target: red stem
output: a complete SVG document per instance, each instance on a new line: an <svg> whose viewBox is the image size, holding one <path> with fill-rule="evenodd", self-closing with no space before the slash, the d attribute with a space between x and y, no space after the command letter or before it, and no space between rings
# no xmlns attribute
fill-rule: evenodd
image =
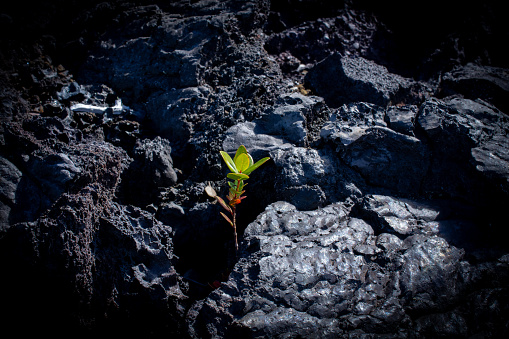
<svg viewBox="0 0 509 339"><path fill-rule="evenodd" d="M232 207L233 226L234 230L235 241L235 245L236 255L238 254L238 240L236 226L236 206L235 203ZM237 179L237 184L236 191L239 191L240 183L241 179ZM240 194L238 197L237 194L235 192L234 201L239 198L240 198Z"/></svg>
<svg viewBox="0 0 509 339"><path fill-rule="evenodd" d="M232 208L233 222L233 224L235 240L235 244L236 256L238 252L238 241L236 227L236 208L234 205Z"/></svg>

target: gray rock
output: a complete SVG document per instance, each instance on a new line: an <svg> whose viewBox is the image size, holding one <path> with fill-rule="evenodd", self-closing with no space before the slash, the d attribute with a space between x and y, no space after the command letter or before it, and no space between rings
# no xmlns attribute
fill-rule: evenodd
<svg viewBox="0 0 509 339"><path fill-rule="evenodd" d="M296 206L301 210L312 210L324 205L328 199L326 194L320 185L307 185L293 186L287 187L277 192L276 196L280 196L285 198L285 200L290 202Z"/></svg>
<svg viewBox="0 0 509 339"><path fill-rule="evenodd" d="M45 326L54 324L55 318L66 319L66 326L75 326L75 322L86 321L97 325L89 325L89 330L112 331L109 325L101 327L105 319L113 316L119 319L143 319L152 326L162 328L169 326L171 333L179 327L177 319L183 315L185 297L180 288L181 281L174 268L173 246L171 241L172 229L156 221L151 214L130 206L119 205L105 198L105 192L98 187L88 187L78 195L64 195L59 204L48 215L31 224L17 224L13 230L17 236L18 249L11 249L14 258L28 261L31 269L45 272L38 275L39 286L35 287L25 281L14 286L10 283L1 285L19 297L5 300L8 305L28 299L35 307L29 313L41 312L36 323L41 322ZM141 330L137 321L124 320L128 326L120 330L133 333ZM79 205L81 214L77 214L67 206ZM47 304L50 299L52 304L51 310L42 311L43 304ZM10 273L19 272L19 268L8 265ZM29 273L20 271L17 275L22 278ZM26 250L35 247L37 251Z"/></svg>
<svg viewBox="0 0 509 339"><path fill-rule="evenodd" d="M292 148L291 144L285 143L283 139L263 133L257 133L257 124L254 122L244 122L227 129L222 149L227 152L234 153L240 145L244 145L255 160L267 156L271 150L280 150Z"/></svg>
<svg viewBox="0 0 509 339"><path fill-rule="evenodd" d="M360 102L341 106L335 113L331 114L330 118L323 126L320 132L320 137L326 141L331 141L337 144L347 146L365 134L367 130L375 126L387 127L384 117L384 112L382 108L373 104Z"/></svg>
<svg viewBox="0 0 509 339"><path fill-rule="evenodd" d="M126 300L125 303L135 303L125 307L131 308L137 303L148 309L153 306L162 310L166 308L170 297L172 302L184 298L179 286L179 278L173 266L174 264L173 246L171 239L173 231L170 226L164 225L153 219L152 215L134 207L124 206L113 203L107 212L109 217L105 219L100 230L99 237L104 237L103 242L107 239L109 246L102 246L97 254L97 258L105 261L104 265L109 266L112 261L116 261L118 266L112 266L107 268L118 272L110 278L102 277L106 279L120 279L116 281L110 281L106 286L139 290L138 296L133 296L132 300ZM121 248L115 247L119 243L125 244ZM131 254L122 256L121 252L126 252ZM108 291L99 291L101 294ZM177 313L183 311L176 309Z"/></svg>
<svg viewBox="0 0 509 339"><path fill-rule="evenodd" d="M106 318L124 319L126 325L132 317L139 320L145 316L149 323L160 328L170 327L169 332L176 331L180 322L174 320L182 317L184 296L179 286L184 286L175 270L172 240L173 233L172 228L157 221L152 214L135 207L121 204L113 201L121 174L128 164L126 153L108 143L89 142L85 144L74 145L65 149L65 153L47 154L45 149L35 152L29 160L16 190L14 210L17 214L17 219L2 237L2 264L6 271L18 277L16 281L3 281L1 285L2 291L9 291L12 297L4 299L5 303L12 311L11 324L18 324L18 304L30 303L33 307L25 313L42 330L56 326L55 319L66 322L64 328L80 326L87 322L89 331L111 331L111 323L102 327ZM31 222L23 222L21 211L31 202L27 193L31 193L38 213L33 212ZM26 185L26 172L37 183L36 187L41 187L45 190L37 191ZM37 200L50 195L55 201L49 205ZM136 322L131 322L127 332L141 330ZM32 276L37 271L38 283L34 286Z"/></svg>
<svg viewBox="0 0 509 339"><path fill-rule="evenodd" d="M184 220L185 212L182 207L173 202L165 203L161 205L156 214L157 219L161 221L163 224L168 225L180 224Z"/></svg>
<svg viewBox="0 0 509 339"><path fill-rule="evenodd" d="M507 132L504 127L509 120L507 116L485 102L481 101L474 101L467 99L454 98L445 101L451 113L465 116L472 117L479 122L468 124L476 128L469 128L469 134L476 144L471 151L472 157L478 171L503 185L506 192L508 191L505 183L509 177L509 160L508 155L509 143L507 139Z"/></svg>
<svg viewBox="0 0 509 339"><path fill-rule="evenodd" d="M173 162L171 156L171 147L169 141L158 137L153 140L142 140L136 147L134 151L134 161L138 161L142 163L142 172L147 176L151 178L155 185L159 186L172 185L176 183L177 177L175 170L173 168Z"/></svg>
<svg viewBox="0 0 509 339"><path fill-rule="evenodd" d="M475 161L477 170L483 173L487 176L492 177L503 185L507 193L507 188L504 181L509 177L509 144L506 137L502 135L495 135L492 139L479 146L472 149L472 156Z"/></svg>
<svg viewBox="0 0 509 339"><path fill-rule="evenodd" d="M68 189L71 181L79 179L78 178L83 170L77 167L67 154L60 153L58 154L52 154L41 156L34 156L30 158L27 164L28 172L41 188L43 192L51 201L55 201L58 197Z"/></svg>
<svg viewBox="0 0 509 339"><path fill-rule="evenodd" d="M441 192L453 196L461 197L476 204L486 205L497 204L501 197L506 195L507 190L507 178L505 150L509 147L507 143L507 132L504 127L508 121L507 116L484 103L472 101L468 99L451 98L442 101L434 99L426 101L420 108L417 124L421 127L429 141L433 154L430 166L430 170L424 183L428 192ZM478 175L485 178L484 184L478 181ZM494 171L495 166L500 169Z"/></svg>
<svg viewBox="0 0 509 339"><path fill-rule="evenodd" d="M208 90L204 87L188 87L190 88L176 89L162 93L155 93L148 98L146 107L147 113L147 118L149 119L151 127L160 135L169 140L173 143L182 147L188 142L191 135L191 129L190 124L186 121L186 117L191 113L196 106L204 103L208 94Z"/></svg>
<svg viewBox="0 0 509 339"><path fill-rule="evenodd" d="M452 247L441 237L427 237L416 235L405 239L403 246L407 248L401 259L403 264L399 276L400 287L403 298L402 303L409 313L427 311L443 308L455 303L469 283L469 265L462 260L464 256L464 250Z"/></svg>
<svg viewBox="0 0 509 339"><path fill-rule="evenodd" d="M278 186L299 186L307 184L311 185L320 183L331 169L329 165L322 159L316 150L299 147L295 147L287 150L278 149L271 152L270 155L278 169Z"/></svg>
<svg viewBox="0 0 509 339"><path fill-rule="evenodd" d="M415 314L436 319L435 330L447 332L450 327L449 320L473 316L472 312L456 306L463 305L465 293L476 293L480 277L476 272L484 271L483 265L475 266L464 260L465 251L451 245L436 233L436 222L440 209L410 200L400 200L385 196L378 196L367 202L366 209L388 224L391 234L379 229L367 213L363 215L338 203L315 211L300 212L292 205L285 202L271 204L245 231L244 252L227 282L202 301L195 304L188 314L192 337L236 336L263 337L270 336L339 337L361 333L374 336L389 334L395 337L406 337L420 334L424 329L426 322ZM478 331L477 325L466 324L463 334ZM489 312L488 307L481 307L476 311ZM450 312L448 316L440 317L445 312ZM406 224L405 230L397 226Z"/></svg>
<svg viewBox="0 0 509 339"><path fill-rule="evenodd" d="M345 57L335 53L315 65L306 76L306 80L314 91L315 94L323 97L329 106L336 107L352 102L361 101L371 103L382 106L386 106L395 98L399 91L408 90L411 85L411 81L400 76L389 73L386 68L361 57Z"/></svg>
<svg viewBox="0 0 509 339"><path fill-rule="evenodd" d="M80 85L76 82L72 82L65 86L60 90L62 91L57 92L57 96L59 100L68 101L72 100L75 101L82 101L88 98L90 98L90 94L84 87Z"/></svg>
<svg viewBox="0 0 509 339"><path fill-rule="evenodd" d="M240 123L227 130L225 139L223 143L223 149L228 152L234 152L239 145L244 145L256 158L266 156L267 152L278 149L282 150L290 148L291 144L299 146L304 146L308 141L308 130L306 124L307 116L310 115L314 107L322 103L321 99L313 97L307 97L298 93L282 95L279 99L279 103L275 107L264 112L261 117L251 122Z"/></svg>
<svg viewBox="0 0 509 339"><path fill-rule="evenodd" d="M415 136L414 129L418 111L418 107L414 105L406 105L401 107L393 106L388 107L385 115L388 127L399 133L411 136Z"/></svg>
<svg viewBox="0 0 509 339"><path fill-rule="evenodd" d="M396 199L391 197L379 195L367 195L359 205L360 211L358 212L370 221L373 225L377 225L376 230L377 233L387 233L394 234L401 236L412 234L426 234L430 235L439 233L439 223L437 220L440 212L435 207L421 203L404 199Z"/></svg>
<svg viewBox="0 0 509 339"><path fill-rule="evenodd" d="M5 228L9 223L12 224L23 221L33 221L56 201L65 193L73 189L75 184L82 178L83 173L83 169L78 165L65 153L43 152L35 152L30 156L25 157L26 162L19 165L21 170L5 159L0 169L2 172L2 214Z"/></svg>
<svg viewBox="0 0 509 339"><path fill-rule="evenodd" d="M16 203L16 193L18 185L21 179L22 173L17 167L8 160L3 157L0 157L0 234L5 231L10 227L10 216L11 210Z"/></svg>
<svg viewBox="0 0 509 339"><path fill-rule="evenodd" d="M275 166L275 175L276 199L283 199L294 204L301 210L312 210L322 205L326 200L326 195L320 185L326 186L327 181L327 176L332 174L333 169L327 158L322 158L316 150L299 147L294 147L286 150L280 149L269 152Z"/></svg>
<svg viewBox="0 0 509 339"><path fill-rule="evenodd" d="M168 17L159 25L147 18L142 18L146 26L155 31L149 36L145 36L140 32L140 36L128 39L121 34L102 42L99 48L90 56L86 66L89 72L93 72L104 67L109 69L108 73L99 75L108 79L112 86L118 90L129 91L135 100L145 95L145 89L139 79L145 78L145 82L150 82L155 89L195 87L199 84L199 68L200 52L203 45L212 34L213 27L208 27L205 20L198 17L192 25L183 25L181 21L175 18ZM191 26L202 30L202 34L187 35L190 39L184 39ZM157 13L146 13L150 16L157 16ZM159 41L163 36L166 40L165 42ZM130 60L128 63L123 60Z"/></svg>
<svg viewBox="0 0 509 339"><path fill-rule="evenodd" d="M307 97L299 93L294 93L289 95L285 95L280 98L282 103L264 113L261 118L256 121L257 127L265 133L271 135L277 135L281 136L286 140L298 146L304 146L308 139L308 133L306 124L306 116L309 116L314 106L322 102L321 98L315 97Z"/></svg>
<svg viewBox="0 0 509 339"><path fill-rule="evenodd" d="M393 191L418 193L427 172L427 168L429 163L429 152L426 146L418 139L405 135L397 133L390 129L382 127L375 127L366 131L364 135L353 142L340 155L344 162L349 166L360 173L370 185L378 186L392 189Z"/></svg>
<svg viewBox="0 0 509 339"><path fill-rule="evenodd" d="M509 91L509 74L508 70L503 68L486 66L470 63L466 65L457 67L444 75L440 84L442 93L445 96L456 94L461 94L466 98L474 100L479 98L489 102L496 106L501 110L505 112L509 112L509 104L508 106L505 99Z"/></svg>
<svg viewBox="0 0 509 339"><path fill-rule="evenodd" d="M172 148L169 141L157 136L154 140L147 139L139 141L133 151L133 160L130 165L128 170L124 173L121 188L121 192L125 200L145 206L156 200L160 192L164 189L173 186L177 181L177 175L173 166L173 161L171 155Z"/></svg>

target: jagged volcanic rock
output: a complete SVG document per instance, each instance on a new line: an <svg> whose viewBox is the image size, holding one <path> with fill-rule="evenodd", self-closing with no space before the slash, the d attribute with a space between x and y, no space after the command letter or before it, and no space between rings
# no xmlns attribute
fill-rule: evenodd
<svg viewBox="0 0 509 339"><path fill-rule="evenodd" d="M253 0L249 1L72 1L8 2L0 11L0 301L7 314L0 323L6 333L13 329L24 334L68 334L195 338L220 337L508 337L509 247L504 243L505 209L509 200L509 120L506 102L508 57L504 12L496 1L450 4L434 1L418 4L401 2ZM233 152L243 143L255 159L272 158L249 178L245 199L238 207L239 254L235 252L232 228L219 216L220 206L204 192L210 186L221 196L227 195L226 172L219 151Z"/></svg>

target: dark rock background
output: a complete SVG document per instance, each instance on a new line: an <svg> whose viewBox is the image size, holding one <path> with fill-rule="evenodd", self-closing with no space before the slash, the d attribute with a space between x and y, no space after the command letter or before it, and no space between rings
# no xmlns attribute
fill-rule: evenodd
<svg viewBox="0 0 509 339"><path fill-rule="evenodd" d="M508 31L504 12L498 2L404 2L259 0L255 1L146 1L19 1L3 4L0 13L0 302L4 311L0 325L5 334L14 329L18 334L91 335L100 334L187 337L302 337L306 338L369 337L507 337L509 333L509 249L504 238L509 197L509 70ZM247 187L247 199L239 206L240 250L236 256L232 230L219 215L220 207L203 192L208 184L225 196L227 171L218 150L233 152L243 143L256 159L269 155L272 160L253 173Z"/></svg>

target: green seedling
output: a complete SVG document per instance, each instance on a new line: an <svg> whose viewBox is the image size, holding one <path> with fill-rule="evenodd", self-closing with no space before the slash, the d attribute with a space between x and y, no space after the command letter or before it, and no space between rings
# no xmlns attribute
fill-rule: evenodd
<svg viewBox="0 0 509 339"><path fill-rule="evenodd" d="M235 245L236 253L238 250L237 226L236 221L236 206L241 203L246 196L244 196L246 183L245 182L253 171L270 159L269 157L265 157L254 163L253 159L242 144L237 150L233 160L229 154L221 150L220 153L227 166L231 172L227 174L228 181L229 188L229 192L227 196L228 204L210 188L207 192L210 196L216 199L219 203L228 213L230 217L224 213L220 212L223 218L233 227L235 239Z"/></svg>

